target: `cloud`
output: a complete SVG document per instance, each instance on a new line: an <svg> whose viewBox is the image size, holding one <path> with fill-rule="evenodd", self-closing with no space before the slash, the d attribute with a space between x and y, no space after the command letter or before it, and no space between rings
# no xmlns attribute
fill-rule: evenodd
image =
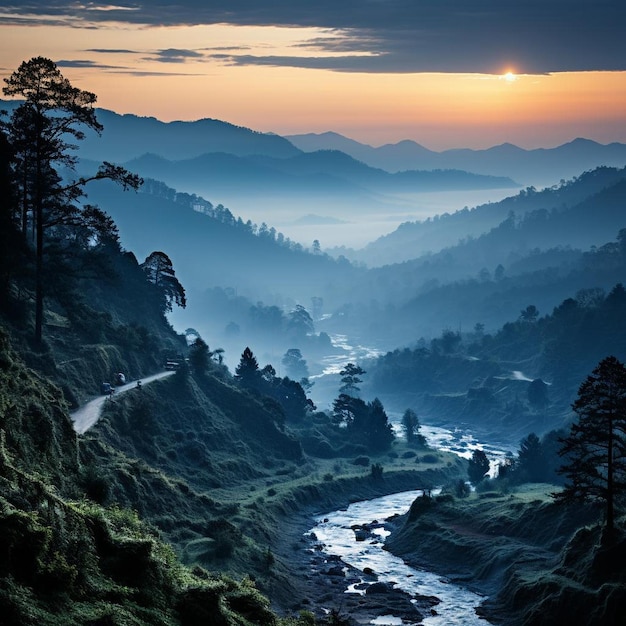
<svg viewBox="0 0 626 626"><path fill-rule="evenodd" d="M67 60L64 59L56 61L56 65L61 68L74 68L85 69L83 68L108 70L113 69L120 70L128 69L121 66L115 66L106 64L102 64L95 61L78 59L74 60Z"/></svg>
<svg viewBox="0 0 626 626"><path fill-rule="evenodd" d="M102 70L110 73L131 75L139 77L148 76L199 76L205 74L182 72L170 72L148 71L138 70L131 67L110 65L104 64L89 60L62 60L56 61L56 65L61 68L75 68L82 69L86 68Z"/></svg>
<svg viewBox="0 0 626 626"><path fill-rule="evenodd" d="M91 52L109 54L138 54L138 52L136 51L125 49L119 49L97 48L93 48L91 49L86 49L85 52Z"/></svg>
<svg viewBox="0 0 626 626"><path fill-rule="evenodd" d="M449 0L332 0L310 1L276 0L264 3L257 0L184 0L173 3L169 0L135 0L117 5L94 2L80 3L69 0L23 0L17 7L17 0L0 0L0 24L76 20L88 24L117 21L152 26L212 24L299 27L315 27L330 33L329 38L317 37L298 46L300 53L310 49L314 54L278 57L242 55L229 57L228 63L281 64L300 67L326 67L340 71L433 72L464 72L501 73L508 64L518 72L533 73L593 70L626 70L626 39L623 35L624 12L623 0Z"/></svg>
<svg viewBox="0 0 626 626"><path fill-rule="evenodd" d="M202 59L205 55L194 50L184 49L165 49L154 51L146 60L168 63L183 63L190 59Z"/></svg>

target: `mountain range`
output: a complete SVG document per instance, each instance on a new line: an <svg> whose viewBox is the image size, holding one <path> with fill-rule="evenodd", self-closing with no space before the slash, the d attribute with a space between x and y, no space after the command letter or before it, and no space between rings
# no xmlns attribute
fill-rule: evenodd
<svg viewBox="0 0 626 626"><path fill-rule="evenodd" d="M390 172L412 169L456 169L479 174L512 177L524 186L549 186L601 165L620 167L626 166L626 145L616 142L605 145L582 137L553 148L539 148L529 150L507 143L481 150L463 149L452 149L439 152L433 151L413 141L407 140L375 147L355 141L333 132L317 134L290 135L285 137L303 151L340 150L373 167L380 167Z"/></svg>
<svg viewBox="0 0 626 626"><path fill-rule="evenodd" d="M104 129L100 136L89 130L80 147L80 158L126 162L151 153L172 161L191 160L206 154L224 153L241 157L270 157L274 159L285 159L312 152L341 152L366 165L392 173L414 170L461 170L469 173L509 178L525 186L552 185L601 165L620 167L626 166L626 145L616 142L604 145L588 139L578 138L554 148L526 149L507 143L485 149L450 149L439 152L431 150L409 139L376 147L356 141L335 132L315 133L281 136L271 133L263 133L223 121L207 118L194 121L178 121L164 122L153 117L144 117L132 114L121 114L99 107L95 112ZM20 102L0 100L0 110L12 110ZM328 161L324 167L336 165L336 161ZM296 167L292 163L287 169Z"/></svg>

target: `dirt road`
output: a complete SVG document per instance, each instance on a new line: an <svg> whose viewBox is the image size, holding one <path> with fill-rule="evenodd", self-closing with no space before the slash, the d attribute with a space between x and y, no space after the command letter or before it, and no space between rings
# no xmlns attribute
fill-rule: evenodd
<svg viewBox="0 0 626 626"><path fill-rule="evenodd" d="M73 421L75 430L78 434L82 434L97 422L101 414L104 403L108 400L108 396L101 395L82 406L70 415ZM151 382L174 374L175 372L170 370L162 372L140 379L142 386ZM136 388L138 380L136 380L121 386L115 388L114 397L131 389Z"/></svg>

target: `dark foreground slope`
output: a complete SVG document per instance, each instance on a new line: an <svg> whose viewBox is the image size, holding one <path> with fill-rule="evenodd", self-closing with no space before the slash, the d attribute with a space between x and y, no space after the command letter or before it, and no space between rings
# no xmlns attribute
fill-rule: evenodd
<svg viewBox="0 0 626 626"><path fill-rule="evenodd" d="M438 571L489 596L480 609L490 622L511 626L549 624L593 624L597 626L615 626L623 624L626 599L626 573L623 565L626 546L626 528L622 517L618 537L609 545L603 545L599 522L599 511L589 507L564 507L554 504L545 492L554 488L547 485L521 486L518 492L510 494L487 492L456 500L449 496L441 498L418 498L406 515L396 521L396 529L387 542L388 548L414 565Z"/></svg>
<svg viewBox="0 0 626 626"><path fill-rule="evenodd" d="M0 335L0 545L0 615L5 626L127 624L164 625L197 624L209 618L216 624L271 624L275 622L266 602L249 583L240 584L228 578L196 568L192 571L182 566L168 545L132 511L114 506L105 508L87 499L83 486L99 469L79 461L81 445L73 431L61 391L27 368L9 346L5 332Z"/></svg>
<svg viewBox="0 0 626 626"><path fill-rule="evenodd" d="M444 455L433 455L432 463L416 466L414 458L403 462L394 455L371 458L385 463L385 479L374 479L368 469L344 459L317 459L304 456L297 441L277 422L275 407L236 388L228 378L180 375L131 391L107 403L105 415L96 428L80 438L73 433L61 391L24 366L3 335L0 353L2 361L0 488L0 546L3 556L0 577L0 608L4 624L225 624L274 624L279 620L256 590L259 586L285 614L307 608L320 611L320 587L297 578L306 557L299 540L311 514L393 491L439 484L458 475L463 464Z"/></svg>

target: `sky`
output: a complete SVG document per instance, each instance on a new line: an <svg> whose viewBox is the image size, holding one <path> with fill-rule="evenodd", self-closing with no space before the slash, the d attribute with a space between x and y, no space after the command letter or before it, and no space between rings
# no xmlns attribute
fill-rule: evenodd
<svg viewBox="0 0 626 626"><path fill-rule="evenodd" d="M97 93L99 107L170 121L213 118L280 135L333 131L374 146L410 139L434 150L468 147L483 148L507 142L527 148L556 146L581 136L604 143L626 140L626 8L622 0L280 0L265 2L257 0L141 0L108 4L96 1L48 0L0 0L0 77L9 76L22 62L38 55L52 59L75 86Z"/></svg>

